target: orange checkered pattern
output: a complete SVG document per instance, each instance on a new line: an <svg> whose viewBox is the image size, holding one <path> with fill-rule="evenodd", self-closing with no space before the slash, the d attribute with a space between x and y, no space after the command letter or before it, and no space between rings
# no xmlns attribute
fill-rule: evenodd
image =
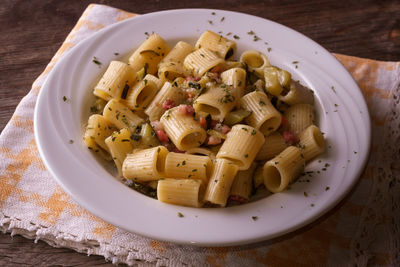
<svg viewBox="0 0 400 267"><path fill-rule="evenodd" d="M359 265L392 266L399 265L398 239L393 237L399 226L393 222L399 216L399 205L393 207L395 192L399 193L399 189L392 182L399 164L394 162L395 156L388 155L387 145L395 146L399 143L388 143L387 137L399 136L399 132L394 132L399 94L400 64L395 62L382 62L340 55L335 55L350 72L362 90L371 115L373 139L371 153L368 164L358 183L349 196L333 210L310 225L287 235L269 241L243 246L212 248L186 246L152 240L119 229L101 220L79 206L53 180L40 159L33 135L33 112L37 96L46 77L51 71L55 63L70 49L83 39L102 28L136 15L102 5L90 5L85 11L74 28L42 74L34 83L31 90L18 106L13 116L0 136L0 228L13 234L21 234L29 238L41 239L52 245L68 247L84 253L101 255L115 263L135 264L139 261L160 265L177 266L270 266Z"/></svg>

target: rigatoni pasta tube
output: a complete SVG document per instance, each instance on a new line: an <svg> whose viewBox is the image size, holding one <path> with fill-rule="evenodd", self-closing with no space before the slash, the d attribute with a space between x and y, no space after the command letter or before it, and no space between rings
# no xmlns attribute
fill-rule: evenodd
<svg viewBox="0 0 400 267"><path fill-rule="evenodd" d="M205 31L199 38L196 43L195 45L196 49L205 48L206 48L212 51L218 56L226 60L232 57L234 54L236 50L236 43L218 34L211 31Z"/></svg>
<svg viewBox="0 0 400 267"><path fill-rule="evenodd" d="M178 42L159 64L158 76L165 81L172 81L178 77L186 77L188 73L183 64L185 57L189 54L194 50L193 46L185 42L182 41Z"/></svg>
<svg viewBox="0 0 400 267"><path fill-rule="evenodd" d="M95 95L107 101L113 98L119 99L124 97L130 88L132 87L136 80L136 72L127 64L123 62L117 61L111 61L106 71L100 80L97 84L94 89L94 95Z"/></svg>
<svg viewBox="0 0 400 267"><path fill-rule="evenodd" d="M227 200L228 199L232 183L236 175L238 170L238 166L232 162L232 161L220 158L217 158L213 168L212 174L209 180L206 191L204 196L204 200L222 207L226 206Z"/></svg>
<svg viewBox="0 0 400 267"><path fill-rule="evenodd" d="M207 183L210 176L212 166L210 158L207 156L203 156L187 154L179 153L169 152L166 157L165 162L165 176L168 178L196 179L203 181L205 183Z"/></svg>
<svg viewBox="0 0 400 267"><path fill-rule="evenodd" d="M203 203L202 201L204 193L204 186L200 180L190 179L172 179L166 178L158 181L157 192L157 197L160 201L171 204L193 207L201 207Z"/></svg>
<svg viewBox="0 0 400 267"><path fill-rule="evenodd" d="M157 147L135 151L131 154L128 154L125 159L122 166L122 173L125 178L141 182L145 182L159 179L164 177L164 172L165 160L168 150L163 146L159 146Z"/></svg>
<svg viewBox="0 0 400 267"><path fill-rule="evenodd" d="M262 133L254 128L250 126L242 124L238 124L233 126L227 135L227 139L225 140L216 157L219 158L223 158L232 161L239 166L239 170L244 170L248 169L255 158L259 150L263 144L265 139Z"/></svg>
<svg viewBox="0 0 400 267"><path fill-rule="evenodd" d="M265 163L263 171L264 183L267 189L273 193L277 193L282 191L286 189L290 182L291 182L298 177L304 168L305 162L304 157L300 148L294 146L290 146L287 148L277 156L270 160Z"/></svg>
<svg viewBox="0 0 400 267"><path fill-rule="evenodd" d="M297 136L305 129L309 126L313 124L314 124L315 115L314 114L314 110L313 106L309 104L305 104L301 103L302 104L296 104L291 106L285 111L284 116L286 118L288 126L290 131Z"/></svg>
<svg viewBox="0 0 400 267"><path fill-rule="evenodd" d="M206 92L202 94L194 101L193 106L197 114L210 114L213 120L222 120L228 112L229 112L235 107L238 100L237 95L235 89L229 86L213 86L209 88Z"/></svg>
<svg viewBox="0 0 400 267"><path fill-rule="evenodd" d="M181 112L179 106L168 110L164 113L160 120L160 121L163 126L165 131L171 140L179 150L185 151L192 148L200 146L205 140L207 135L206 132L202 127L199 122L194 119L192 115L189 115Z"/></svg>
<svg viewBox="0 0 400 267"><path fill-rule="evenodd" d="M132 69L136 72L144 68L146 74L153 74L153 75L157 73L157 67L159 63L162 59L170 50L168 45L163 38L162 38L157 34L154 33L148 37L135 51L129 58L129 63Z"/></svg>
<svg viewBox="0 0 400 267"><path fill-rule="evenodd" d="M248 170L238 171L235 177L231 187L230 196L232 196L236 198L236 199L240 201L245 200L245 201L249 200L252 190L252 184L253 174L257 165L257 164L253 162Z"/></svg>
<svg viewBox="0 0 400 267"><path fill-rule="evenodd" d="M281 123L282 116L279 111L277 111L270 101L265 93L256 91L244 95L240 102L242 108L253 112L245 119L246 123L260 130L264 135L268 135L278 129Z"/></svg>
<svg viewBox="0 0 400 267"><path fill-rule="evenodd" d="M214 67L218 66L219 65L224 64L224 60L215 55L211 50L205 48L201 48L197 50L196 50L188 55L185 59L184 62L184 67L193 74L193 76L197 77L201 77L202 76L208 71Z"/></svg>
<svg viewBox="0 0 400 267"><path fill-rule="evenodd" d="M115 99L111 99L104 108L103 112L103 116L109 121L113 124L119 129L127 128L131 131L133 131L140 125L145 121L135 113L134 113L127 107Z"/></svg>
<svg viewBox="0 0 400 267"><path fill-rule="evenodd" d="M284 102L288 104L288 105L292 105L300 103L313 104L314 100L314 96L312 91L308 88L302 85L297 81L292 80L290 84L290 87L288 91L284 90L278 98L279 100Z"/></svg>
<svg viewBox="0 0 400 267"><path fill-rule="evenodd" d="M144 78L142 79L145 80L146 80L154 82L157 88L157 90L160 90L164 83L163 81L155 76L150 74L146 74Z"/></svg>
<svg viewBox="0 0 400 267"><path fill-rule="evenodd" d="M269 60L268 59L266 55L258 51L254 50L248 50L244 52L243 52L240 57L240 61L245 63L250 71L255 73L260 78L264 77L264 68L270 66Z"/></svg>
<svg viewBox="0 0 400 267"><path fill-rule="evenodd" d="M244 88L246 84L246 71L242 68L232 68L230 69L225 71L221 73L221 79L223 83L233 88L233 94L235 95L236 99L240 99L243 95L244 91ZM240 103L237 100L236 103Z"/></svg>
<svg viewBox="0 0 400 267"><path fill-rule="evenodd" d="M147 108L146 107L145 113L149 116L149 120L152 121L159 120L162 115L165 111L163 105L165 101L170 101L172 104L177 105L184 101L185 95L183 91L179 86L175 86L174 83L165 82L161 89L153 99Z"/></svg>
<svg viewBox="0 0 400 267"><path fill-rule="evenodd" d="M102 115L96 114L89 116L88 123L84 136L85 138L89 138L94 140L100 147L108 152L109 152L108 148L105 143L105 139L112 134L112 133L115 129L111 123L105 118Z"/></svg>
<svg viewBox="0 0 400 267"><path fill-rule="evenodd" d="M256 157L256 160L268 160L274 157L280 153L286 148L288 147L283 137L280 133L276 132L275 132L270 135L266 137L265 136L265 141L261 148L260 149Z"/></svg>
<svg viewBox="0 0 400 267"><path fill-rule="evenodd" d="M117 131L113 132L111 136L107 137L105 140L105 142L109 150L112 157L117 168L118 172L119 175L122 176L122 164L125 159L127 154L132 152L133 148L130 137L131 133L127 128Z"/></svg>
<svg viewBox="0 0 400 267"><path fill-rule="evenodd" d="M156 94L158 90L157 84L155 83L151 80L147 80L146 77L141 81L135 84L135 85L128 93L124 102L123 100L123 103L131 109L133 110L137 110L146 108Z"/></svg>
<svg viewBox="0 0 400 267"><path fill-rule="evenodd" d="M90 150L97 154L102 158L108 161L112 161L112 157L111 156L108 152L99 146L91 136L85 136L84 135L83 140L85 144L88 148Z"/></svg>
<svg viewBox="0 0 400 267"><path fill-rule="evenodd" d="M300 134L299 139L300 139L299 146L302 150L302 152L306 161L307 162L319 155L323 153L325 150L325 140L319 128L314 125L312 125L308 127Z"/></svg>

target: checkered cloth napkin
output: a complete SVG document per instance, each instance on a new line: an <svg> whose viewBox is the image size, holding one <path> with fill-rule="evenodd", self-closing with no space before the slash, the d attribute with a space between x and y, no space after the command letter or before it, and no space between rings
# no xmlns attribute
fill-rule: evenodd
<svg viewBox="0 0 400 267"><path fill-rule="evenodd" d="M331 265L353 265L400 266L400 204L399 200L400 192L399 174L400 138L399 100L400 62L382 62L341 55L335 55L351 73L361 89L368 105L372 124L372 145L370 158L365 170L355 188L344 201L322 218L304 228L276 239L255 244L243 246L211 248L186 246L153 240L127 232L105 222L82 208L67 195L55 182L41 161L34 139L33 128L33 113L37 96L46 77L63 54L82 40L102 28L136 15L102 5L90 5L85 11L74 28L47 67L34 83L28 95L24 97L0 137L0 227L3 231L37 240L41 239L53 246L71 248L82 253L102 255L114 263L126 263L130 265L205 266L254 266L267 265L276 266Z"/></svg>

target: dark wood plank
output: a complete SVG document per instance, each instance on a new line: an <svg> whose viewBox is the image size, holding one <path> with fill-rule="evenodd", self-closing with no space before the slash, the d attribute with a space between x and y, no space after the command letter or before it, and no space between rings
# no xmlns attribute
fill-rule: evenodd
<svg viewBox="0 0 400 267"><path fill-rule="evenodd" d="M400 61L400 4L399 0L385 1L348 1L326 0L297 1L279 0L264 1L254 0L212 0L192 1L186 0L176 1L166 0L162 1L120 0L93 1L43 0L24 1L20 0L2 0L0 7L0 99L2 104L0 108L0 129L2 130L12 115L18 103L29 90L34 80L43 70L89 3L97 2L141 14L161 10L180 8L206 8L227 9L251 14L273 20L290 27L308 36L333 52L381 60ZM12 238L9 234L0 234L0 266L58 265L65 266L94 265L109 266L102 257L83 255L68 249L54 248L42 242L35 244L30 240L17 236Z"/></svg>

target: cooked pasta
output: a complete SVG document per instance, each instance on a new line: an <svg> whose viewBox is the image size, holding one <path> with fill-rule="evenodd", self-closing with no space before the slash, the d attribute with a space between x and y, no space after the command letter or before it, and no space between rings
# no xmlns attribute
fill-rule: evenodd
<svg viewBox="0 0 400 267"><path fill-rule="evenodd" d="M90 110L92 114L89 119L82 139L89 149L114 164L118 172L134 189L166 203L191 207L222 207L249 202L286 189L300 174L305 164L325 151L325 140L320 130L315 124L314 96L311 90L293 79L288 71L272 66L265 53L253 49L245 50L235 61L237 45L235 41L211 31L204 31L195 43L180 41L173 43L153 33L130 55L128 62L112 61L92 92L97 98Z"/></svg>
<svg viewBox="0 0 400 267"><path fill-rule="evenodd" d="M297 136L298 135L305 129L309 126L313 124L315 119L314 110L313 106L309 104L297 104L290 106L284 113L284 115L287 121L289 130L294 134Z"/></svg>
<svg viewBox="0 0 400 267"><path fill-rule="evenodd" d="M234 164L234 162L225 159L217 158L216 162L215 162L211 176L205 193L204 200L216 205L223 207L226 206L227 200L228 199L232 183L237 173L238 169L238 165Z"/></svg>
<svg viewBox="0 0 400 267"><path fill-rule="evenodd" d="M165 177L172 178L193 179L197 179L207 183L210 176L211 169L212 167L210 157L206 156L195 155L180 153L169 152L166 157L165 162Z"/></svg>
<svg viewBox="0 0 400 267"><path fill-rule="evenodd" d="M134 52L129 58L129 63L131 68L136 72L144 68L144 74L151 74L155 75L157 72L157 67L159 63L162 59L170 50L169 46L164 39L157 34L154 33L148 37Z"/></svg>
<svg viewBox="0 0 400 267"><path fill-rule="evenodd" d="M277 130L281 123L281 115L271 103L266 94L258 91L255 91L245 95L240 101L242 108L252 111L251 115L245 119L246 123L254 127L262 132L266 136Z"/></svg>
<svg viewBox="0 0 400 267"><path fill-rule="evenodd" d="M157 192L157 196L160 201L167 203L184 206L195 207L199 207L203 204L204 186L201 181L193 179L194 180L188 179L185 180L181 179L162 179L158 181Z"/></svg>
<svg viewBox="0 0 400 267"><path fill-rule="evenodd" d="M211 31L205 31L199 38L195 45L196 49L205 48L206 48L212 51L218 56L224 59L225 60L232 58L236 50L236 43L218 34Z"/></svg>
<svg viewBox="0 0 400 267"><path fill-rule="evenodd" d="M325 150L325 140L319 128L314 125L311 125L305 129L300 135L299 137L300 141L299 142L299 146L302 150L302 154L303 154L306 161L307 162L319 155L323 153Z"/></svg>
<svg viewBox="0 0 400 267"><path fill-rule="evenodd" d="M185 151L191 148L198 147L203 143L207 136L206 132L199 122L194 119L192 115L186 114L180 111L179 107L174 107L165 112L161 118L160 121L164 128L166 133L169 137L175 146L180 150Z"/></svg>
<svg viewBox="0 0 400 267"><path fill-rule="evenodd" d="M255 158L265 139L262 133L254 128L250 126L242 124L238 124L233 126L231 130L227 135L227 138L220 149L216 157L219 158L223 158L231 161L238 165L239 170L244 170L248 169Z"/></svg>
<svg viewBox="0 0 400 267"><path fill-rule="evenodd" d="M188 76L187 70L185 68L183 64L185 58L189 54L194 50L193 46L185 42L179 41L167 55L159 64L158 76L159 76L161 80L173 82L177 77L184 77Z"/></svg>
<svg viewBox="0 0 400 267"><path fill-rule="evenodd" d="M241 54L240 61L245 63L250 71L255 73L257 76L262 77L264 76L264 70L265 68L270 66L270 65L269 61L265 54L255 50L248 50Z"/></svg>
<svg viewBox="0 0 400 267"><path fill-rule="evenodd" d="M205 114L210 114L213 120L220 120L224 119L227 113L233 109L238 101L236 89L230 86L223 85L219 85L210 87L207 91L198 97L193 104L196 113Z"/></svg>
<svg viewBox="0 0 400 267"><path fill-rule="evenodd" d="M163 146L159 146L157 147L135 151L131 154L128 154L123 162L122 168L122 172L124 177L131 180L145 182L154 180L158 180L165 176L165 159L169 151Z"/></svg>
<svg viewBox="0 0 400 267"><path fill-rule="evenodd" d="M127 64L123 62L117 61L111 61L106 71L94 89L94 95L107 101L113 98L118 99L122 98L124 99L129 89L132 87L136 80L136 74L134 70Z"/></svg>
<svg viewBox="0 0 400 267"><path fill-rule="evenodd" d="M184 101L185 97L184 92L180 87L173 85L175 83L165 82L161 89L153 99L145 111L146 115L148 116L150 121L159 120L165 111L163 104L167 101L171 102L175 104L179 104Z"/></svg>
<svg viewBox="0 0 400 267"><path fill-rule="evenodd" d="M264 180L264 184L268 190L274 193L280 192L287 188L290 182L292 182L302 171L304 167L305 163L304 157L300 148L294 146L290 146L287 148L277 156L270 160L265 163L263 171Z"/></svg>
<svg viewBox="0 0 400 267"><path fill-rule="evenodd" d="M126 106L121 103L115 99L111 99L104 108L103 112L103 116L116 127L119 129L127 128L132 131L133 131L140 125L145 121Z"/></svg>
<svg viewBox="0 0 400 267"><path fill-rule="evenodd" d="M199 77L204 75L205 73L213 68L223 64L224 60L216 55L214 52L206 48L199 48L199 49L191 53L185 58L184 63L185 68L193 74L193 76Z"/></svg>
<svg viewBox="0 0 400 267"><path fill-rule="evenodd" d="M119 175L122 176L122 164L124 161L128 153L132 152L133 148L130 137L131 133L128 129L127 130L126 128L119 131L113 132L111 136L110 136L105 139L105 142L117 168L118 172Z"/></svg>

